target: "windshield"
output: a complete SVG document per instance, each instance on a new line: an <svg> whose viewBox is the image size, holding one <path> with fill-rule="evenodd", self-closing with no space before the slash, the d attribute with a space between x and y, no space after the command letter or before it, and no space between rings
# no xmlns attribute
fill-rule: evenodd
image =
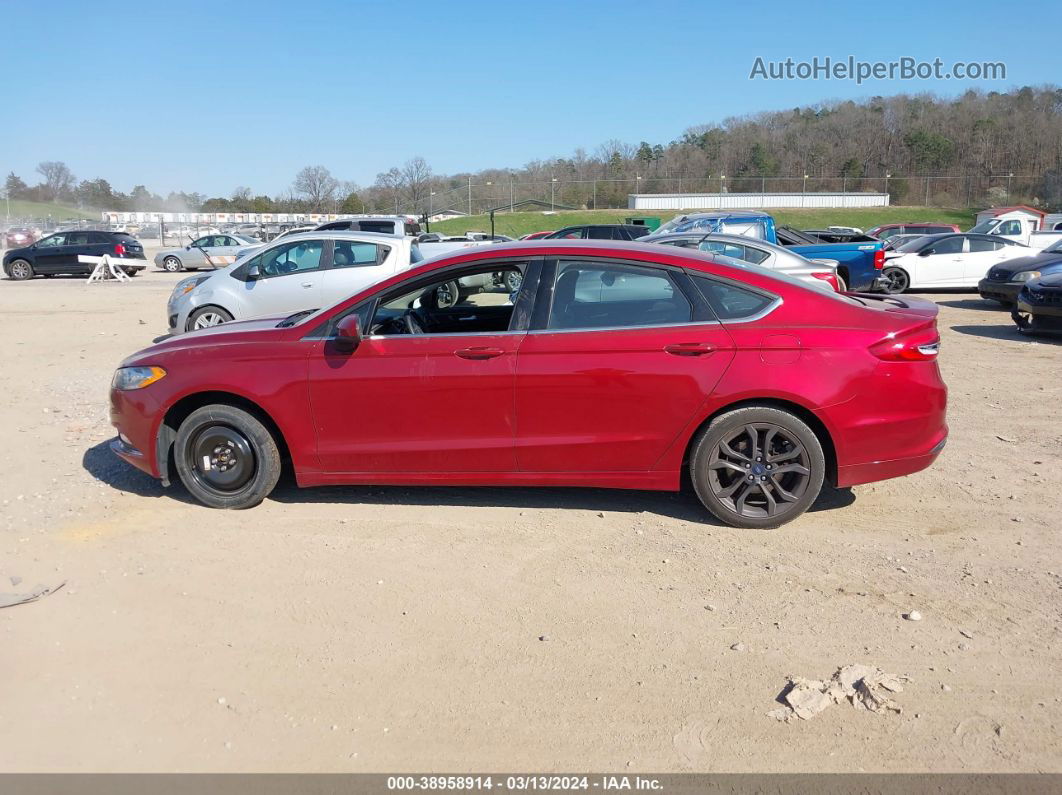
<svg viewBox="0 0 1062 795"><path fill-rule="evenodd" d="M896 247L895 250L901 252L917 252L924 246L932 241L937 236L933 235L928 235L924 236L919 236Z"/></svg>
<svg viewBox="0 0 1062 795"><path fill-rule="evenodd" d="M1062 237L1050 246L1044 249L1044 253L1062 253Z"/></svg>
<svg viewBox="0 0 1062 795"><path fill-rule="evenodd" d="M978 233L987 234L993 229L1001 223L1001 219L989 219L972 227L969 231L971 233Z"/></svg>

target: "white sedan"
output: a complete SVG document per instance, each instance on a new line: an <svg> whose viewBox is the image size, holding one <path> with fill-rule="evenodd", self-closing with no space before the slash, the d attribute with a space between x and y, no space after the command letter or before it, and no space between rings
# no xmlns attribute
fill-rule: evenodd
<svg viewBox="0 0 1062 795"><path fill-rule="evenodd" d="M938 288L976 288L992 267L1006 260L1026 256L1031 253L1027 246L995 236L966 233L946 234L921 236L885 253L886 259L881 278L881 288L886 293L897 294L909 289Z"/></svg>
<svg viewBox="0 0 1062 795"><path fill-rule="evenodd" d="M328 307L376 283L410 267L423 259L415 241L410 238L373 233L313 231L290 236L266 245L237 261L234 265L207 275L191 277L178 282L169 299L167 316L170 334L180 334L231 321L273 316L285 316L302 311Z"/></svg>

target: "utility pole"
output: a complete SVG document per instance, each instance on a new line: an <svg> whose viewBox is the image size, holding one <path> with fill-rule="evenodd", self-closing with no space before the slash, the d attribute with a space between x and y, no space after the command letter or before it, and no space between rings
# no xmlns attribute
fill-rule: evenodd
<svg viewBox="0 0 1062 795"><path fill-rule="evenodd" d="M554 176L551 180L551 213L555 208L555 187L557 180Z"/></svg>
<svg viewBox="0 0 1062 795"><path fill-rule="evenodd" d="M510 193L510 213L514 212L514 189L513 176L511 172L509 173Z"/></svg>
<svg viewBox="0 0 1062 795"><path fill-rule="evenodd" d="M472 191L471 174L468 177L468 216L472 216Z"/></svg>

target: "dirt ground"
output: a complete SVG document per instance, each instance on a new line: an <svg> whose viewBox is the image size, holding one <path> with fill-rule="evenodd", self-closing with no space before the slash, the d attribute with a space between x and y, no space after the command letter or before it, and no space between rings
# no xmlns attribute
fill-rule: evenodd
<svg viewBox="0 0 1062 795"><path fill-rule="evenodd" d="M5 391L0 413L6 452L0 491L0 592L66 584L38 602L0 609L0 771L871 771L1062 771L1062 540L1062 344L1019 338L1006 315L969 293L930 296L941 304L942 368L950 389L951 440L935 467L919 475L825 495L813 511L777 532L742 531L714 525L690 495L570 489L282 488L261 507L246 512L211 512L116 460L107 449L106 393L114 366L164 331L165 298L178 276L149 271L128 284L85 285L80 278L0 283L0 366ZM880 715L836 704L809 721L780 722L768 716L789 675L823 679L849 663L866 663L911 679L895 697L903 713Z"/></svg>

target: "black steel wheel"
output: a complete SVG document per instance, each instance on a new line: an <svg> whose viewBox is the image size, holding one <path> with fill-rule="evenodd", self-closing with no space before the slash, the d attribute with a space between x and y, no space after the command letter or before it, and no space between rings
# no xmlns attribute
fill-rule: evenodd
<svg viewBox="0 0 1062 795"><path fill-rule="evenodd" d="M695 442L690 460L691 477L700 500L719 520L737 527L754 528L776 527L795 518L807 510L818 496L825 476L825 460L821 445L814 433L802 420L789 412L767 407L745 407L721 415L705 428Z"/></svg>
<svg viewBox="0 0 1062 795"><path fill-rule="evenodd" d="M898 267L887 267L882 272L882 291L888 294L898 294L902 293L908 289L910 285L910 276L906 271Z"/></svg>
<svg viewBox="0 0 1062 795"><path fill-rule="evenodd" d="M191 494L210 508L247 508L259 504L275 487L281 468L279 450L271 433L260 420L247 411L228 405L211 405L193 411L180 426L175 443L174 460L182 482Z"/></svg>

